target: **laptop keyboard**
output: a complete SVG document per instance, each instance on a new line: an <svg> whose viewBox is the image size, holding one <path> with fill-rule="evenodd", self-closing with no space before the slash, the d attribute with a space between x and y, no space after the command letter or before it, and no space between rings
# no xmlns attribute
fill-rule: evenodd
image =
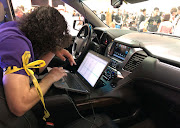
<svg viewBox="0 0 180 128"><path fill-rule="evenodd" d="M71 74L67 74L69 75L66 77L65 76L65 80L69 87L72 88L80 90L85 90L83 91L87 90L81 86L74 78Z"/></svg>

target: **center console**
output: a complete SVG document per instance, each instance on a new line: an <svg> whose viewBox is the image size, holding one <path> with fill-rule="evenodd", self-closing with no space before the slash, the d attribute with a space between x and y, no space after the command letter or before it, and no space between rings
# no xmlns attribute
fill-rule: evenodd
<svg viewBox="0 0 180 128"><path fill-rule="evenodd" d="M105 71L104 72L104 73L101 78L101 84L106 85L110 85L113 89L116 85L113 84L113 81L118 77L119 79L123 78L122 74L118 70L119 66L122 64L129 52L131 48L129 47L116 42L113 42L110 47L107 53L107 55L111 60L109 65Z"/></svg>

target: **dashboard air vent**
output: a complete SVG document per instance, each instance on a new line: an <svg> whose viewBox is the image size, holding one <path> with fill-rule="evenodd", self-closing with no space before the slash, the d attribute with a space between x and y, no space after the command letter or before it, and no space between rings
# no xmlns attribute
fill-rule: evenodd
<svg viewBox="0 0 180 128"><path fill-rule="evenodd" d="M126 65L125 64L124 70L130 71L131 72L138 67L138 66L146 57L147 56L137 53L135 53L129 60Z"/></svg>

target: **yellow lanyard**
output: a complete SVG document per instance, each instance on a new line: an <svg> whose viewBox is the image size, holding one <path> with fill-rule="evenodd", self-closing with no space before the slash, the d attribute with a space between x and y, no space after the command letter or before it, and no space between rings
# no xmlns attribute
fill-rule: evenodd
<svg viewBox="0 0 180 128"><path fill-rule="evenodd" d="M23 67L19 68L18 68L15 66L13 66L12 70L11 67L8 67L6 71L5 70L5 74L8 74L16 72L23 69L26 71L27 75L29 75L30 76L37 91L39 96L44 108L44 114L43 121L44 119L46 122L46 117L47 119L50 115L45 106L44 98L40 87L38 82L35 76L34 77L34 72L29 68L40 68L45 66L46 64L44 60L39 60L29 63L29 60L31 56L30 51L25 51L23 55L22 56Z"/></svg>

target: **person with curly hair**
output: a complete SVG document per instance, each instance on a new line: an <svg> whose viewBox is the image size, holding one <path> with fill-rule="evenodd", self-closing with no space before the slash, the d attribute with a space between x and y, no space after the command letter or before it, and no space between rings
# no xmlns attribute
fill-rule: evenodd
<svg viewBox="0 0 180 128"><path fill-rule="evenodd" d="M61 59L65 61L66 56L72 66L76 64L72 56L68 51L64 49L70 45L71 41L71 36L67 28L67 23L62 15L55 8L47 6L43 6L39 7L32 12L28 14L23 16L19 21L13 21L7 22L1 25L0 28L0 69L1 73L0 78L0 82L3 86L7 103L9 109L13 114L17 116L21 116L33 107L40 99L37 92L35 87L29 85L30 78L28 74L34 74L26 67L33 68L26 62L32 62L36 60L44 60L45 66L40 68L39 71L41 73L50 62L55 55ZM43 96L54 82L58 81L58 80L67 75L65 71L62 67L54 67L39 83ZM8 70L11 73L7 73ZM13 72L10 70L13 69ZM36 64L33 66L37 66Z"/></svg>

